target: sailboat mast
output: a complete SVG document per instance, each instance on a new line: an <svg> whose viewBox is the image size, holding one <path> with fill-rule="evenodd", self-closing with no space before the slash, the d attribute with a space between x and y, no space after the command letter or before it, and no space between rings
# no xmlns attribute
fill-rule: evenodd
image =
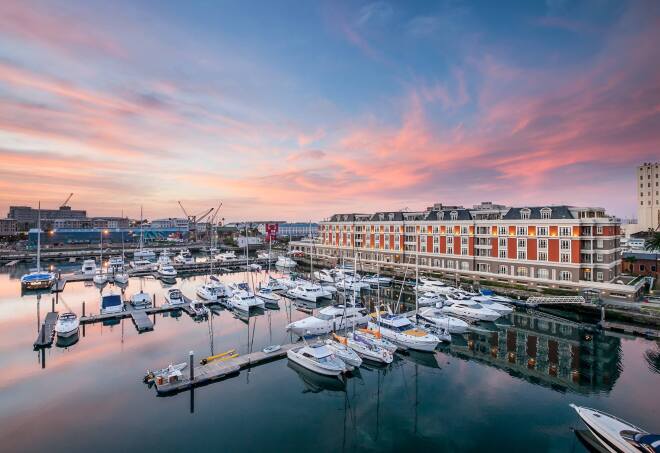
<svg viewBox="0 0 660 453"><path fill-rule="evenodd" d="M40 247L41 225L40 206L40 202L39 200L38 207L38 221L37 230L38 228L37 235L37 272L41 272L40 261Z"/></svg>
<svg viewBox="0 0 660 453"><path fill-rule="evenodd" d="M143 208L141 205L140 218L140 251L142 251L143 247Z"/></svg>
<svg viewBox="0 0 660 453"><path fill-rule="evenodd" d="M418 311L418 292L419 270L419 241L418 241L416 253L416 272L415 293L415 315L417 315Z"/></svg>

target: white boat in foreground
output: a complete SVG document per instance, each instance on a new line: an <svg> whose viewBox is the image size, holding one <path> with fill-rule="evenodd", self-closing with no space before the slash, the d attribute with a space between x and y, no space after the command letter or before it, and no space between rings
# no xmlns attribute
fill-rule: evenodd
<svg viewBox="0 0 660 453"><path fill-rule="evenodd" d="M589 430L607 451L618 453L651 453L660 451L660 435L656 434L651 434L646 431L619 418L598 410L570 404Z"/></svg>
<svg viewBox="0 0 660 453"><path fill-rule="evenodd" d="M93 282L97 285L103 285L107 283L108 279L107 274L103 273L101 269L99 269L93 278Z"/></svg>
<svg viewBox="0 0 660 453"><path fill-rule="evenodd" d="M21 278L21 284L22 288L27 290L38 289L44 289L51 288L55 282L56 278L55 274L51 272L38 271L34 271L24 275Z"/></svg>
<svg viewBox="0 0 660 453"><path fill-rule="evenodd" d="M256 296L260 299L266 304L276 305L279 301L279 299L275 292L271 288L264 286L259 289L256 293Z"/></svg>
<svg viewBox="0 0 660 453"><path fill-rule="evenodd" d="M185 303L185 300L181 291L177 288L169 288L164 296L167 302L171 305L181 305Z"/></svg>
<svg viewBox="0 0 660 453"><path fill-rule="evenodd" d="M416 350L429 352L434 351L440 342L440 339L435 335L428 332L415 324L403 315L399 315L382 312L377 316L372 316L376 322L370 321L368 325L369 329L375 330L379 330L382 336L391 341L406 348ZM376 323L380 322L380 326Z"/></svg>
<svg viewBox="0 0 660 453"><path fill-rule="evenodd" d="M292 332L301 337L326 334L327 333L355 325L357 326L366 324L368 320L368 312L362 307L338 305L323 308L318 312L316 316L311 316L291 323L286 326L286 330Z"/></svg>
<svg viewBox="0 0 660 453"><path fill-rule="evenodd" d="M88 259L83 261L83 263L81 267L81 273L84 275L95 275L97 272L97 268L95 260L92 259Z"/></svg>
<svg viewBox="0 0 660 453"><path fill-rule="evenodd" d="M297 347L287 351L287 355L288 359L311 371L324 375L339 377L343 373L347 371L346 365L341 359L337 358L329 348L321 343Z"/></svg>
<svg viewBox="0 0 660 453"><path fill-rule="evenodd" d="M54 330L58 337L68 337L74 335L78 332L79 326L79 320L76 314L68 312L69 313L64 313L59 316Z"/></svg>
<svg viewBox="0 0 660 453"><path fill-rule="evenodd" d="M177 372L180 373L187 365L186 361L178 364L171 364L167 367L160 370L148 370L144 378L144 383L150 383L155 381L159 377L167 377Z"/></svg>
<svg viewBox="0 0 660 453"><path fill-rule="evenodd" d="M264 308L264 301L256 297L254 293L250 291L247 283L240 283L230 286L231 295L227 300L227 305L232 308L246 312L253 308Z"/></svg>
<svg viewBox="0 0 660 453"><path fill-rule="evenodd" d="M190 309L193 311L194 315L200 317L207 316L211 313L210 312L209 308L205 306L202 302L194 300L189 304Z"/></svg>
<svg viewBox="0 0 660 453"><path fill-rule="evenodd" d="M177 274L177 272L175 268L170 264L164 264L162 263L158 265L157 274L162 278L170 278L168 279L176 278Z"/></svg>
<svg viewBox="0 0 660 453"><path fill-rule="evenodd" d="M358 355L364 359L374 362L386 364L392 363L393 359L393 352L374 343L367 335L356 332L353 332L346 337L347 346L354 350Z"/></svg>
<svg viewBox="0 0 660 453"><path fill-rule="evenodd" d="M102 314L115 313L121 313L124 309L124 305L121 296L117 294L111 294L102 296L101 306L101 310L100 310Z"/></svg>
<svg viewBox="0 0 660 453"><path fill-rule="evenodd" d="M441 309L433 307L420 308L419 317L438 327L446 329L451 333L460 334L467 332L469 326L468 323L458 318L446 315Z"/></svg>
<svg viewBox="0 0 660 453"><path fill-rule="evenodd" d="M133 307L138 308L146 308L151 306L152 302L152 295L146 292L141 291L134 294L130 297L130 302Z"/></svg>
<svg viewBox="0 0 660 453"><path fill-rule="evenodd" d="M174 262L178 264L192 264L194 263L194 259L191 253L188 249L183 249L173 258Z"/></svg>
<svg viewBox="0 0 660 453"><path fill-rule="evenodd" d="M215 282L211 281L200 286L196 289L196 294L204 300L212 302L218 301L219 299L227 296L227 291L225 286L219 282Z"/></svg>
<svg viewBox="0 0 660 453"><path fill-rule="evenodd" d="M337 336L333 336L333 339L327 339L325 342L327 348L346 364L348 369L351 370L356 367L358 367L362 364L362 360L356 352L348 346L345 338Z"/></svg>
<svg viewBox="0 0 660 453"><path fill-rule="evenodd" d="M306 282L297 285L287 291L286 296L296 299L300 299L312 302L318 302L319 299L325 298L329 299L332 298L332 293L328 290L317 284Z"/></svg>

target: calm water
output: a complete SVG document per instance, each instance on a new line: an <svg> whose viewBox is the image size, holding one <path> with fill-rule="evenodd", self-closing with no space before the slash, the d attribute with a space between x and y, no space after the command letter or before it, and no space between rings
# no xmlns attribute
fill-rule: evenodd
<svg viewBox="0 0 660 453"><path fill-rule="evenodd" d="M657 362L660 346L653 342L594 333L572 322L536 313L519 312L497 324L454 339L453 344L433 354L400 355L389 368L363 368L343 386L295 368L282 360L241 372L239 376L170 397L158 397L141 382L144 370L186 360L189 350L194 350L197 358L235 348L242 353L291 340L283 327L289 322L306 316L283 298L277 311L268 310L243 321L224 309L208 322L197 323L187 316L155 315L155 331L138 334L129 318L114 326L88 325L76 344L66 347L54 346L43 354L32 350L40 317L50 310L52 295L21 295L18 279L24 268L0 274L0 427L0 451L74 451L92 448L96 451L178 451L209 447L225 451L422 451L423 447L443 451L478 451L495 446L512 451L585 451L569 428L582 427L568 404L572 402L602 409L651 430L660 430L660 376ZM87 312L98 312L99 289L80 283L68 284L56 310L81 312L85 300ZM150 278L130 280L128 294L143 288L162 300L163 283ZM179 279L178 286L191 297L203 277ZM241 279L241 274L222 279Z"/></svg>

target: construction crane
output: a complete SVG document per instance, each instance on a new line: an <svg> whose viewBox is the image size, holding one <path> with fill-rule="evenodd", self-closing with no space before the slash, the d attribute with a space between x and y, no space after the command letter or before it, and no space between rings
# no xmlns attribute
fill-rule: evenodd
<svg viewBox="0 0 660 453"><path fill-rule="evenodd" d="M194 215L190 215L185 209L180 200L178 203L187 219L189 223L189 230L192 234L194 241L197 241L197 223L205 218L213 212L214 208L210 208L209 210L202 211L201 213Z"/></svg>
<svg viewBox="0 0 660 453"><path fill-rule="evenodd" d="M64 209L68 208L68 203L74 194L75 193L70 193L64 202L60 205L60 209Z"/></svg>

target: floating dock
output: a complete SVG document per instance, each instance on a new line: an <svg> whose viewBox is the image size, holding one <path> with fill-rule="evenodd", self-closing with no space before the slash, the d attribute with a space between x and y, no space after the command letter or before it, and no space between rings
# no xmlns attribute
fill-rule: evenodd
<svg viewBox="0 0 660 453"><path fill-rule="evenodd" d="M36 340L33 345L35 350L52 346L54 334L54 329L57 322L58 316L58 312L48 312L41 326Z"/></svg>
<svg viewBox="0 0 660 453"><path fill-rule="evenodd" d="M288 344L283 346L277 351L267 354L262 351L258 351L248 354L225 360L218 360L210 362L204 365L197 365L192 368L192 380L190 365L183 373L183 377L177 381L164 383L155 385L158 394L161 395L173 394L190 389L194 387L200 386L238 374L240 370L263 364L287 357L287 351L302 344Z"/></svg>

